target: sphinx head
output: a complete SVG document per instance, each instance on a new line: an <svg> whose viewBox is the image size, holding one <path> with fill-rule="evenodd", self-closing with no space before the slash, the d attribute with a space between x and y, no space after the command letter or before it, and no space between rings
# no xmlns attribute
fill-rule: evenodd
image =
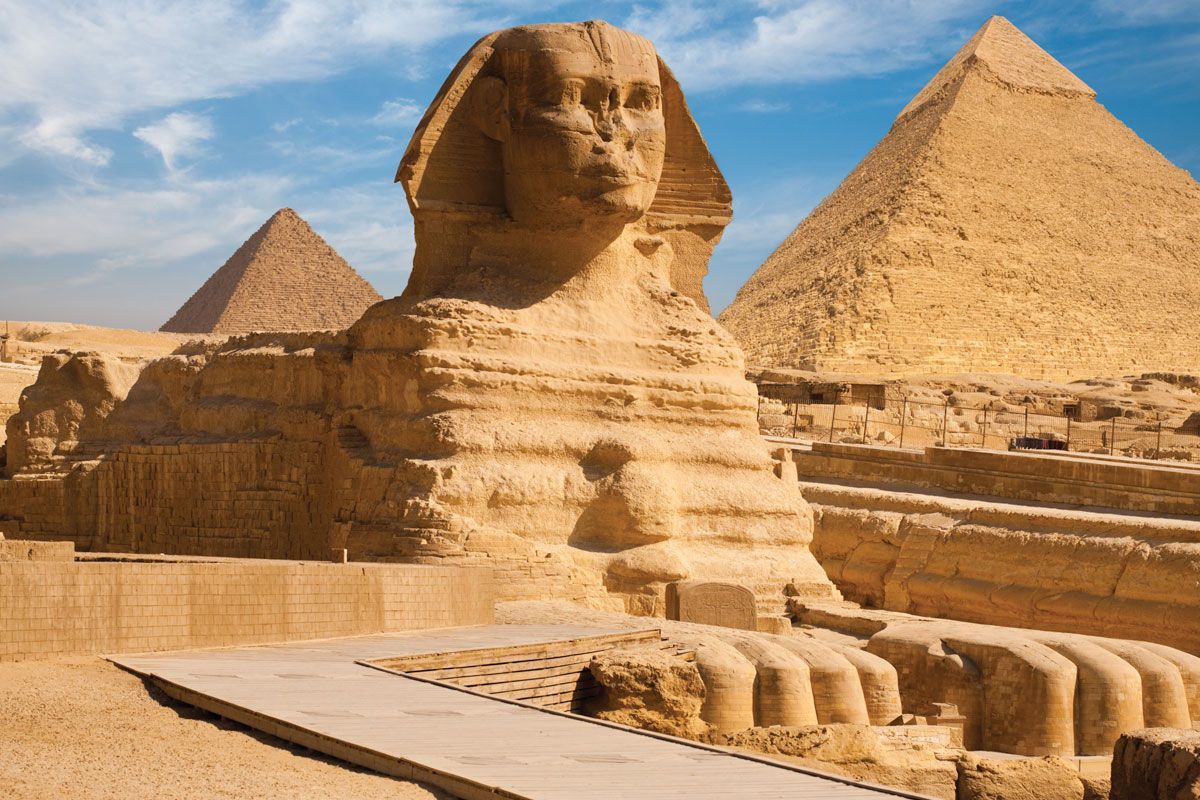
<svg viewBox="0 0 1200 800"><path fill-rule="evenodd" d="M654 200L664 161L666 134L657 54L649 41L601 21L577 25L516 28L503 32L493 44L498 75L482 77L473 88L471 100L477 123L487 136L499 142L504 173L504 194L507 214L522 226L541 227L609 220L630 223L646 214Z"/></svg>
<svg viewBox="0 0 1200 800"><path fill-rule="evenodd" d="M409 294L427 294L470 253L476 255L499 235L537 236L539 231L589 228L609 232L633 223L671 243L675 255L669 270L690 285L677 287L704 305L700 284L710 252L731 215L730 193L687 108L678 84L648 40L600 21L526 26L499 31L481 39L460 60L419 123L397 171L417 223L417 253Z"/></svg>

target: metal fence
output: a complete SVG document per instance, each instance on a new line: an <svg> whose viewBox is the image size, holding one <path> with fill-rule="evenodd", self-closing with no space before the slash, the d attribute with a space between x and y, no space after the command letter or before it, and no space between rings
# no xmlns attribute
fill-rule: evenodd
<svg viewBox="0 0 1200 800"><path fill-rule="evenodd" d="M1143 420L1117 416L1101 420L1081 421L1066 413L1054 414L1001 402L980 406L961 405L952 396L940 401L920 400L910 396L886 395L881 399L846 401L843 394L836 394L833 403L789 403L759 398L759 428L765 433L789 438L915 448L933 445L998 449L1038 448L1153 458L1161 457L1191 459L1193 449L1200 458L1200 435L1163 425L1161 419Z"/></svg>

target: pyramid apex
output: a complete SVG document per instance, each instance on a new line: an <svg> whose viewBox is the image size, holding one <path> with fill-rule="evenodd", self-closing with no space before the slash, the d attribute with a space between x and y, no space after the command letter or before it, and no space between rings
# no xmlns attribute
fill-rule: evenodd
<svg viewBox="0 0 1200 800"><path fill-rule="evenodd" d="M948 85L960 79L971 68L983 68L995 79L1014 88L1048 94L1095 97L1095 91L1054 58L1005 17L993 14L981 27L905 107L895 119L899 122L924 105Z"/></svg>

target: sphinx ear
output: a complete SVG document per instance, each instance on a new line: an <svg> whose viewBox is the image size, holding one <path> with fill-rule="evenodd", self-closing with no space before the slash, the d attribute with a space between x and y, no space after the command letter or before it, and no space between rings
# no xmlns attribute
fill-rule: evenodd
<svg viewBox="0 0 1200 800"><path fill-rule="evenodd" d="M477 78L471 89L471 102L474 118L481 131L490 138L497 141L506 141L511 133L511 124L509 114L509 96L506 82L499 77L486 76Z"/></svg>

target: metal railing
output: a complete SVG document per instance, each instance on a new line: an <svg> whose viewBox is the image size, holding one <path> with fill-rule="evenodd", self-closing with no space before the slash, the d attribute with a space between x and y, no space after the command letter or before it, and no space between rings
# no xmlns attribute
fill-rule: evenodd
<svg viewBox="0 0 1200 800"><path fill-rule="evenodd" d="M837 392L832 403L788 403L760 397L759 405L759 426L764 434L818 441L864 443L886 446L917 448L933 445L998 449L1038 448L1151 458L1170 457L1189 458L1191 449L1200 457L1200 434L1163 425L1162 419L1141 420L1119 416L1082 422L1069 413L1052 413L998 401L984 405L962 405L951 395L941 402L889 394L880 399L847 401L844 395Z"/></svg>

